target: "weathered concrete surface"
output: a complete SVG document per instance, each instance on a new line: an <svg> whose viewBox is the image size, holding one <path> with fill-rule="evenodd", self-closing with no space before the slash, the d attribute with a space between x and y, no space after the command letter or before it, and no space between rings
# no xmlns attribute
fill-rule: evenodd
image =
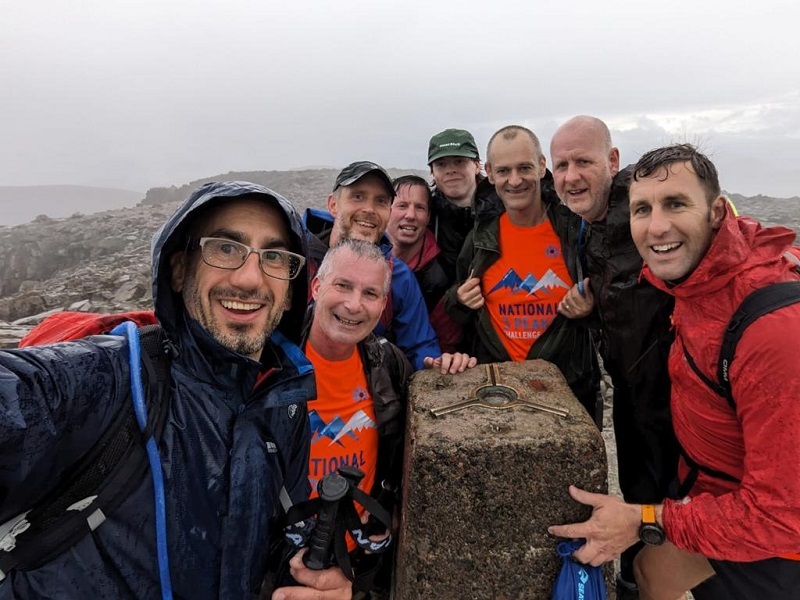
<svg viewBox="0 0 800 600"><path fill-rule="evenodd" d="M568 410L569 416L561 417L519 406L506 409L471 407L436 418L430 411L469 398L476 387L487 382L487 369L483 365L454 377L427 370L416 374L410 386L403 508L399 539L395 596L399 600L430 599L476 599L549 598L561 562L555 553L556 540L545 529L551 524L586 520L591 511L570 499L567 489L570 482L590 491L605 492L607 475L606 456L601 435L568 388L559 370L548 362L536 361L497 364L498 382L514 387L522 398Z"/></svg>

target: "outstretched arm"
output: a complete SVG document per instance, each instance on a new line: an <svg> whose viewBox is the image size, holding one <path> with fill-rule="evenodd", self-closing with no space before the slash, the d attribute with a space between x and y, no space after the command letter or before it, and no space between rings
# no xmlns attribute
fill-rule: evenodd
<svg viewBox="0 0 800 600"><path fill-rule="evenodd" d="M429 316L417 281L412 271L400 259L394 258L393 265L391 291L392 313L392 328L394 336L394 342L404 353L415 369L424 369L424 356L437 356L441 354L441 349L430 322Z"/></svg>

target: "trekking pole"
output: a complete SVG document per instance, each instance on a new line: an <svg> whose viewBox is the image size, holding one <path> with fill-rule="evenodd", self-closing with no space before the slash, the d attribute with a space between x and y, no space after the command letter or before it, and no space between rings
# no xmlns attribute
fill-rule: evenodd
<svg viewBox="0 0 800 600"><path fill-rule="evenodd" d="M343 475L331 474L324 477L319 481L317 489L321 504L315 527L308 545L309 550L303 557L304 565L313 570L322 570L334 564L331 551L336 525L336 517L340 500L346 496L351 484Z"/></svg>

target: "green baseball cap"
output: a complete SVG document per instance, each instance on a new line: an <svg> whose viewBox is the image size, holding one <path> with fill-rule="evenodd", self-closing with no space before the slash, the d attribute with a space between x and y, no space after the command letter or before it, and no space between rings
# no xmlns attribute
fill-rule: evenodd
<svg viewBox="0 0 800 600"><path fill-rule="evenodd" d="M460 129L447 129L434 135L430 140L428 154L428 165L440 158L450 156L457 156L480 160L479 153L474 138L470 132Z"/></svg>

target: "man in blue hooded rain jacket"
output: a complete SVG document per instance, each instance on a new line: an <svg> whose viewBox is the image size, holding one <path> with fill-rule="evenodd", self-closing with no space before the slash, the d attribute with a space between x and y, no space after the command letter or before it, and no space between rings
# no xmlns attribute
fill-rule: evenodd
<svg viewBox="0 0 800 600"><path fill-rule="evenodd" d="M151 249L155 314L175 351L170 366L170 403L165 427L158 444L164 476L168 555L175 598L257 598L266 569L274 567L282 545L280 490L284 487L294 502L307 498L308 424L305 402L315 396L312 368L298 348L307 291L304 236L299 217L289 202L265 187L243 182L208 183L192 194L155 235ZM93 445L130 398L128 343L122 336L97 336L72 342L0 352L0 524L30 508ZM0 598L94 598L147 599L161 596L156 546L153 482L148 472L136 489L98 528L67 551L36 570L7 572L0 586ZM273 599L350 598L350 585L339 569L309 571L295 555L290 572L301 585L277 590Z"/></svg>

